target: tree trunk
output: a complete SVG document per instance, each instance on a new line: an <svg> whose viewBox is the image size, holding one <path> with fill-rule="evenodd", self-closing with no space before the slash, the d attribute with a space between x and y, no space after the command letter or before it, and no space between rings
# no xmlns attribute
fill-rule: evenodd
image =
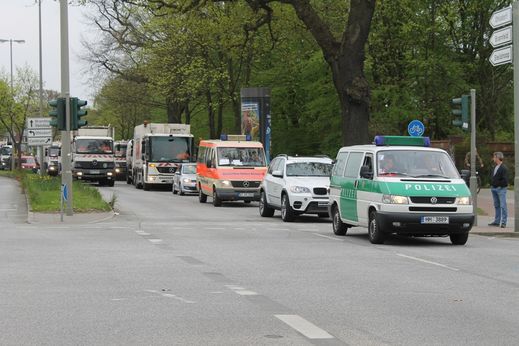
<svg viewBox="0 0 519 346"><path fill-rule="evenodd" d="M210 90L207 90L206 93L207 106L208 116L208 122L210 139L215 139L216 137L215 124L215 119L214 110L212 102L212 96Z"/></svg>
<svg viewBox="0 0 519 346"><path fill-rule="evenodd" d="M191 120L191 111L189 107L189 101L187 101L185 105L184 111L185 117L185 122L186 124L190 124Z"/></svg>
<svg viewBox="0 0 519 346"><path fill-rule="evenodd" d="M217 138L220 138L223 128L223 110L224 106L222 100L220 100L220 101L217 108Z"/></svg>
<svg viewBox="0 0 519 346"><path fill-rule="evenodd" d="M236 95L235 94L232 98L232 106L234 117L234 134L241 134L241 115L242 117L241 110L241 98Z"/></svg>
<svg viewBox="0 0 519 346"><path fill-rule="evenodd" d="M183 104L177 101L172 100L167 98L166 103L167 113L168 123L181 123L181 116L183 109Z"/></svg>

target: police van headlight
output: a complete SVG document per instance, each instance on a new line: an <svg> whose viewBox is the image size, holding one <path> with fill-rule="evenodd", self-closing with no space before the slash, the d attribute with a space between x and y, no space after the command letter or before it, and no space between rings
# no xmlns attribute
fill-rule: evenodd
<svg viewBox="0 0 519 346"><path fill-rule="evenodd" d="M470 205L472 204L471 197L458 197L456 203L456 204L461 205Z"/></svg>
<svg viewBox="0 0 519 346"><path fill-rule="evenodd" d="M383 203L390 204L409 204L409 202L408 197L404 196L392 195L383 195L382 200Z"/></svg>
<svg viewBox="0 0 519 346"><path fill-rule="evenodd" d="M231 181L227 180L223 180L221 183L222 186L225 187L231 187L232 185Z"/></svg>
<svg viewBox="0 0 519 346"><path fill-rule="evenodd" d="M291 192L296 193L310 193L310 189L306 187L300 186L291 186L290 189Z"/></svg>

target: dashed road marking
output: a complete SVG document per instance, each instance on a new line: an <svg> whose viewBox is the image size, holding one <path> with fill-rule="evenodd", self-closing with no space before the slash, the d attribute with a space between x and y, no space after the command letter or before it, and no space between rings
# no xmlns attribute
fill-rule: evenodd
<svg viewBox="0 0 519 346"><path fill-rule="evenodd" d="M160 239L149 239L147 240L153 243L160 243L164 240Z"/></svg>
<svg viewBox="0 0 519 346"><path fill-rule="evenodd" d="M313 233L314 235L325 238L337 241L343 241L343 239L329 236L324 235L317 233Z"/></svg>
<svg viewBox="0 0 519 346"><path fill-rule="evenodd" d="M194 301L192 301L181 297L174 294L168 293L164 293L154 290L144 290L147 292L152 293L163 296L163 297L170 298L183 302L183 303L192 304L197 303Z"/></svg>
<svg viewBox="0 0 519 346"><path fill-rule="evenodd" d="M452 267L436 262L430 261L428 260L415 257L406 255L400 253L396 253L397 256L425 263L437 266L454 271L459 271L459 269Z"/></svg>
<svg viewBox="0 0 519 346"><path fill-rule="evenodd" d="M309 339L333 339L334 337L324 330L320 328L298 315L273 315L277 318Z"/></svg>
<svg viewBox="0 0 519 346"><path fill-rule="evenodd" d="M136 231L136 233L142 236L148 236L151 234L146 232L140 231Z"/></svg>
<svg viewBox="0 0 519 346"><path fill-rule="evenodd" d="M235 290L235 294L236 293L243 296L252 296L257 295L259 294L255 292L250 290Z"/></svg>

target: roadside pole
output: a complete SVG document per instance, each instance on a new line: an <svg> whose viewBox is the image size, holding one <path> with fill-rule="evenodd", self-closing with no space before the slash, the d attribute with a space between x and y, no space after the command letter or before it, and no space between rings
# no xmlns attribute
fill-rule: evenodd
<svg viewBox="0 0 519 346"><path fill-rule="evenodd" d="M471 142L470 146L471 158L470 156L471 173L469 182L475 216L473 225L477 227L477 187L476 164L476 90L471 88L470 92L471 108L471 117L470 121L471 125Z"/></svg>
<svg viewBox="0 0 519 346"><path fill-rule="evenodd" d="M68 34L68 0L60 0L60 18L61 62L61 97L66 98L66 131L61 131L62 149L62 183L65 189L67 189L68 195L66 202L66 216L73 216L72 181L71 158L71 136L70 97L69 74L69 57Z"/></svg>
<svg viewBox="0 0 519 346"><path fill-rule="evenodd" d="M514 189L514 207L515 217L519 216L519 141L519 99L517 99L519 96L519 1L514 1L512 9L512 14L513 20L512 24L513 28L513 62L514 70L513 68L514 100L514 131L515 145L514 152L515 166ZM514 232L519 232L519 222L514 221Z"/></svg>
<svg viewBox="0 0 519 346"><path fill-rule="evenodd" d="M39 10L39 99L40 117L44 117L43 110L43 89L42 66L42 31L41 4L41 0L39 0L38 4ZM38 158L40 167L39 171L41 176L45 175L44 162L43 163L44 157L44 146L38 146Z"/></svg>

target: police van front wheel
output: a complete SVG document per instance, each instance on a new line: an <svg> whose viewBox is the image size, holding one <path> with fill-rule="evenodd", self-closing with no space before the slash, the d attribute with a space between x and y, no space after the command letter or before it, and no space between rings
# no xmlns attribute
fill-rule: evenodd
<svg viewBox="0 0 519 346"><path fill-rule="evenodd" d="M459 234L451 234L450 237L451 243L454 245L465 245L468 239L468 237L469 233L467 232Z"/></svg>
<svg viewBox="0 0 519 346"><path fill-rule="evenodd" d="M377 218L377 212L373 209L369 214L369 218L368 235L369 241L373 244L383 244L384 242L384 238L385 238L380 225Z"/></svg>
<svg viewBox="0 0 519 346"><path fill-rule="evenodd" d="M339 209L336 204L335 206L334 204L332 211L332 225L333 231L335 235L342 236L346 235L348 229L347 225L342 222L340 215Z"/></svg>

